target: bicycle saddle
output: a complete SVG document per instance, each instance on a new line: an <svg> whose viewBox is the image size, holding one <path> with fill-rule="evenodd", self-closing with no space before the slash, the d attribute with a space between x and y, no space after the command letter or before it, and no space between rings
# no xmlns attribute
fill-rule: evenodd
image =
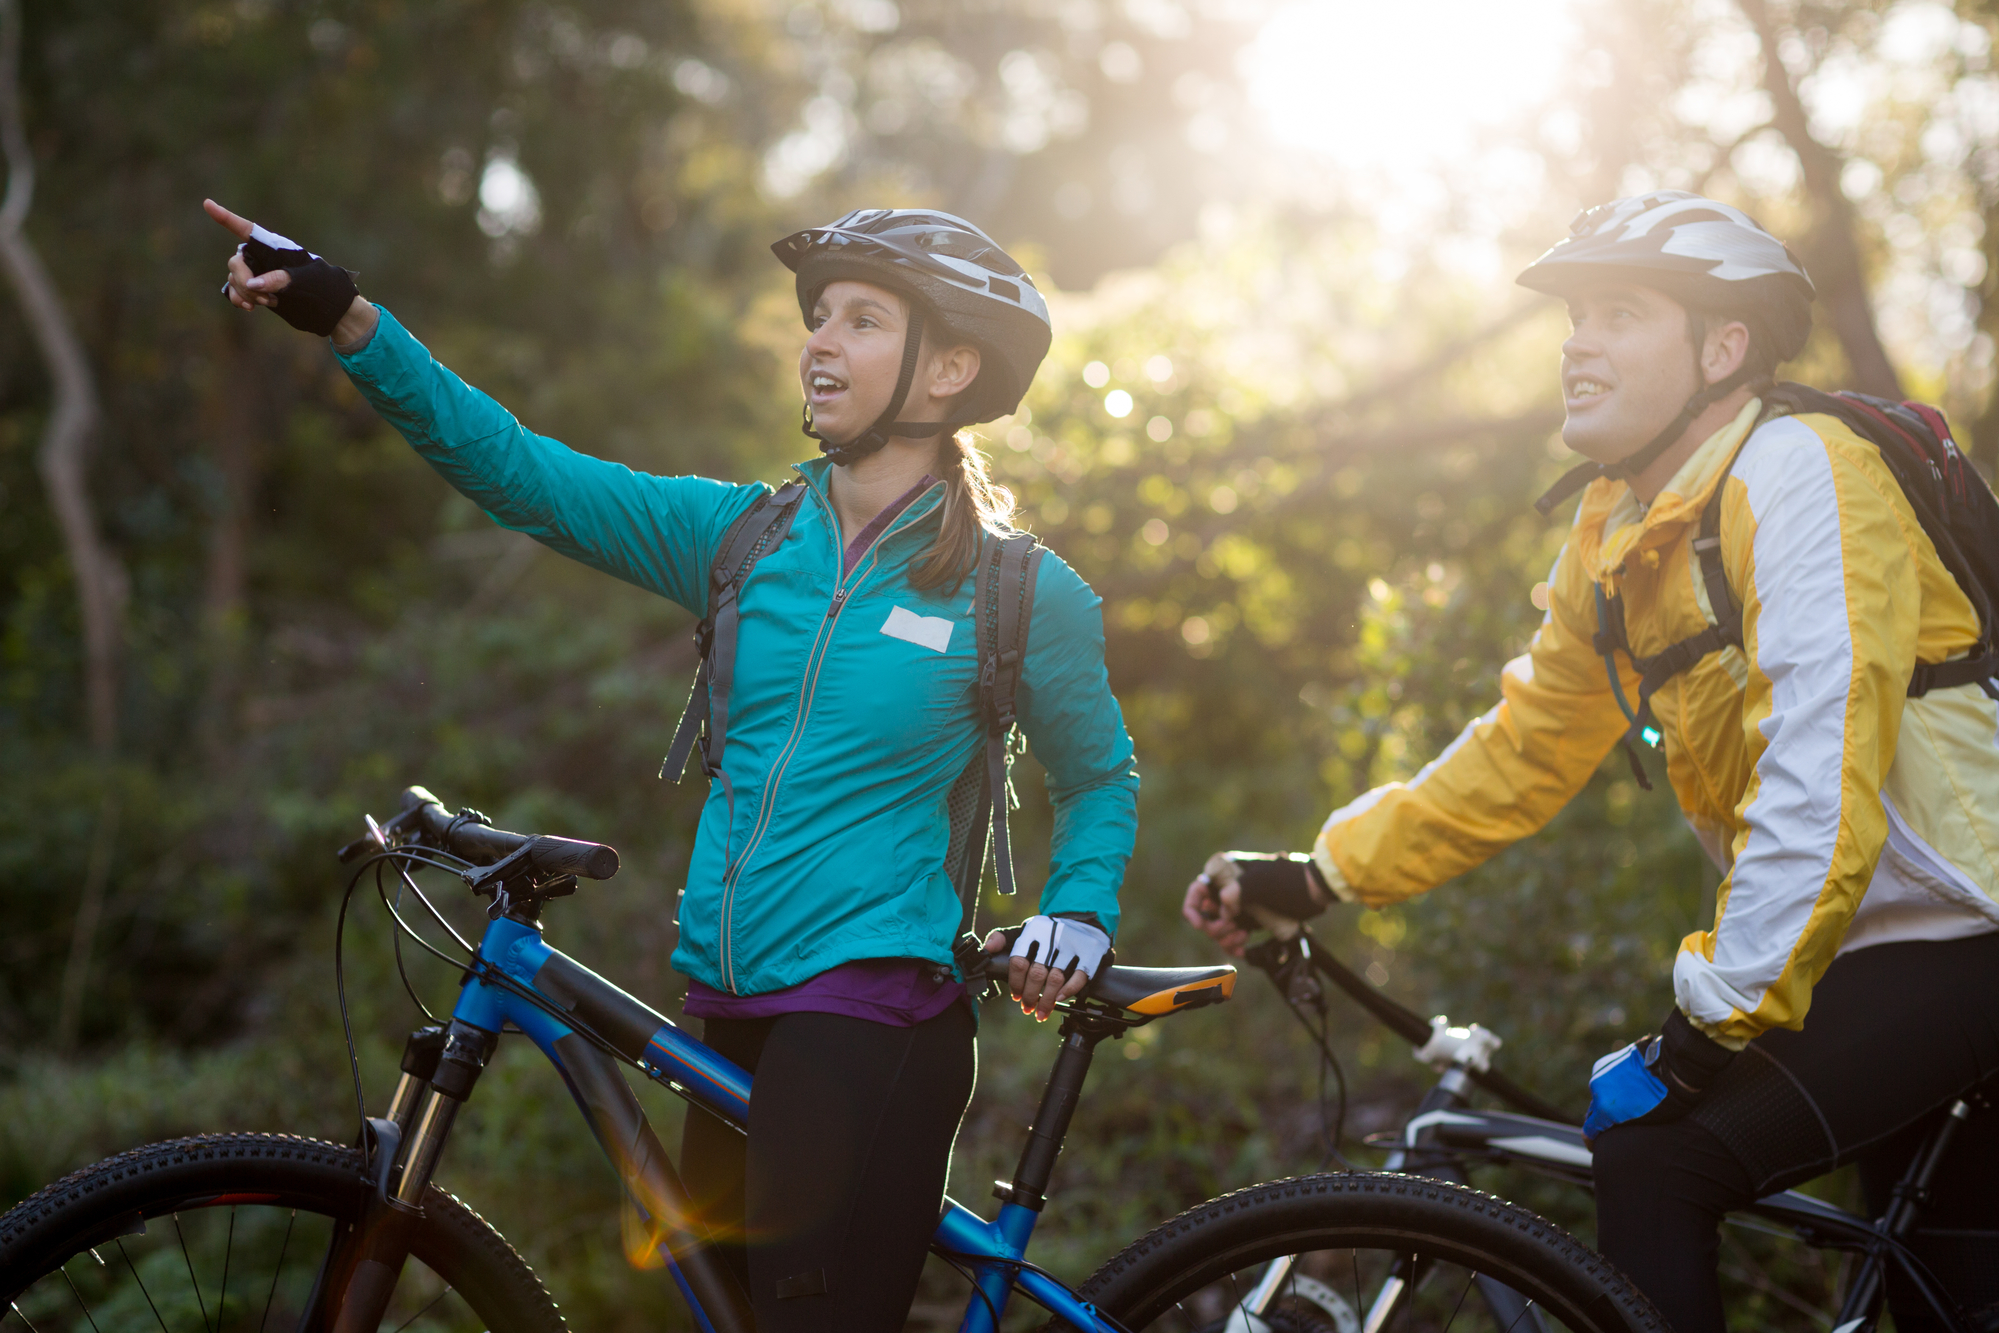
<svg viewBox="0 0 1999 1333"><path fill-rule="evenodd" d="M1238 972L1232 965L1200 967L1154 968L1113 965L1090 983L1084 994L1135 1014L1154 1016L1171 1014L1225 1001L1232 995Z"/></svg>

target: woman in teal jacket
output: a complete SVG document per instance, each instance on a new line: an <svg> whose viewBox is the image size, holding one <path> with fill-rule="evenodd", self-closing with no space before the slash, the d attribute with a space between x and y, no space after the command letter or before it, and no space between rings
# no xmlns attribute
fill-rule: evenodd
<svg viewBox="0 0 1999 1333"><path fill-rule="evenodd" d="M757 1074L747 1137L690 1114L681 1169L751 1295L760 1330L901 1328L941 1200L952 1141L974 1082L973 1015L952 951L962 906L946 864L951 790L984 754L973 570L1009 526L1013 501L959 428L1013 411L1050 344L1046 305L1026 274L980 230L946 213L867 209L772 247L793 272L808 333L799 361L806 429L826 456L796 467L804 488L787 537L755 563L742 589L721 776L705 803L680 909L675 966L691 979L686 1013L703 1019L705 1040ZM438 363L392 315L360 298L346 272L211 203L208 211L241 240L225 291L239 308L270 307L297 327L328 336L356 387L448 481L506 526L704 616L722 539L770 488L636 473L536 434ZM1051 552L1039 564L1018 691L1019 723L1046 770L1055 816L1050 870L1036 915L1019 930L1009 977L1015 998L1043 1019L1100 967L1118 922L1117 891L1134 842L1137 781L1132 748L1105 674L1099 598Z"/></svg>

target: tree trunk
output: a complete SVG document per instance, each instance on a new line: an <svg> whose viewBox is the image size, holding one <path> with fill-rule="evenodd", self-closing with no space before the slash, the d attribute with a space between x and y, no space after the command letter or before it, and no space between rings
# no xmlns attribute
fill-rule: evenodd
<svg viewBox="0 0 1999 1333"><path fill-rule="evenodd" d="M119 808L108 768L117 743L118 657L126 582L122 568L101 540L87 485L87 457L102 415L89 361L56 289L24 229L34 190L34 164L24 125L18 84L22 20L19 0L0 0L0 144L9 168L4 201L0 201L0 259L52 380L53 402L37 461L65 543L80 604L85 654L84 698L89 740L99 762L101 790L60 993L55 1039L62 1050L73 1049L79 1033L90 963L110 870Z"/></svg>
<svg viewBox="0 0 1999 1333"><path fill-rule="evenodd" d="M217 353L218 378L211 394L208 426L218 486L208 518L208 543L202 611L203 655L207 677L197 725L200 743L212 762L223 758L234 729L230 722L241 683L246 626L247 567L255 497L263 451L261 446L268 419L249 320L226 320Z"/></svg>
<svg viewBox="0 0 1999 1333"><path fill-rule="evenodd" d="M7 190L0 208L0 258L53 383L53 406L38 456L39 468L65 542L80 603L85 652L85 701L91 745L107 756L116 744L118 653L125 586L123 571L101 540L86 483L87 454L101 418L98 395L87 357L54 285L23 229L34 190L34 164L22 120L18 75L21 22L19 0L0 0L0 144L8 164Z"/></svg>
<svg viewBox="0 0 1999 1333"><path fill-rule="evenodd" d="M1737 0L1759 39L1763 56L1764 84L1773 104L1773 122L1796 154L1815 221L1802 256L1818 292L1818 299L1844 351L1853 380L1849 387L1897 400L1905 396L1897 374L1879 338L1861 263L1853 210L1840 185L1842 163L1838 155L1811 136L1806 112L1780 56L1780 35L1765 0Z"/></svg>

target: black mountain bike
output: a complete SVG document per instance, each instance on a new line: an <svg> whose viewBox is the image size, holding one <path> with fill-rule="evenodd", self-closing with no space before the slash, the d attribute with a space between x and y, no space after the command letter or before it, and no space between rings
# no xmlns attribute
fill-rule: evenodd
<svg viewBox="0 0 1999 1333"><path fill-rule="evenodd" d="M1591 1190L1592 1158L1575 1117L1526 1090L1492 1066L1499 1039L1480 1025L1454 1026L1442 1015L1427 1020L1384 994L1334 956L1301 925L1280 922L1279 930L1247 949L1246 961L1270 978L1292 1012L1317 1043L1325 1067L1338 1068L1326 1040L1327 986L1337 989L1414 1048L1414 1056L1440 1074L1401 1129L1368 1140L1388 1150L1383 1170L1464 1185L1474 1165L1511 1165ZM1890 1271L1907 1280L1945 1327L1963 1333L1990 1333L1992 1325L1968 1317L1906 1244L1921 1231L1922 1206L1956 1134L1975 1107L1960 1099L1909 1166L1887 1211L1877 1218L1863 1217L1794 1190L1768 1195L1730 1220L1792 1236L1807 1245L1853 1256L1837 1311L1819 1319L1833 1333L1871 1333L1881 1316ZM1481 1277L1473 1285L1498 1319L1531 1330L1540 1318L1500 1283ZM1264 1268L1259 1289L1282 1290L1287 1259L1280 1257ZM1384 1312L1370 1308L1350 1332L1376 1333L1389 1325ZM1999 1232L1950 1231L1953 1241L1999 1245ZM1483 1090L1513 1110L1488 1110L1471 1106L1473 1089ZM1254 1297L1243 1304L1245 1333L1265 1311ZM1337 1151L1338 1127L1328 1130L1329 1149Z"/></svg>
<svg viewBox="0 0 1999 1333"><path fill-rule="evenodd" d="M551 904L618 870L615 850L598 844L506 833L413 787L396 815L342 851L357 867L340 915L368 871L396 928L465 974L450 1023L414 1031L380 1115L368 1115L349 1035L359 1132L349 1146L280 1134L220 1133L139 1147L67 1176L0 1215L0 1333L561 1333L564 1318L540 1280L504 1238L439 1183L452 1128L503 1033L518 1033L547 1055L621 1180L638 1225L636 1258L660 1257L699 1329L749 1333L749 1303L689 1207L680 1179L626 1081L629 1073L658 1083L739 1129L753 1093L751 1078L662 1015L547 944L542 917ZM1220 1332L1247 1327L1354 1332L1356 1309L1376 1312L1368 1329L1568 1329L1583 1333L1664 1333L1656 1314L1609 1266L1558 1228L1508 1202L1434 1179L1379 1173L1318 1175L1258 1185L1194 1207L1133 1242L1074 1290L1025 1258L1096 1046L1133 1028L1229 998L1234 968L1106 967L1064 1011L1051 1071L1014 1175L994 1189L1001 1203L992 1220L945 1199L931 1249L971 1283L960 1329L981 1333L1000 1327L1016 1295L1029 1322L1096 1333L1155 1328ZM460 938L411 872L427 870L491 901L478 941ZM402 913L423 908L456 950L431 944ZM1503 1316L1473 1290L1505 1292Z"/></svg>

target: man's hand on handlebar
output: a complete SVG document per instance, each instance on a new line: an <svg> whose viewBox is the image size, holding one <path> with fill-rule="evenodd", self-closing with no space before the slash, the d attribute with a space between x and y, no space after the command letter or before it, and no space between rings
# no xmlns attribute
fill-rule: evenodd
<svg viewBox="0 0 1999 1333"><path fill-rule="evenodd" d="M1037 914L1014 931L994 930L984 943L987 954L1011 953L1008 982L1011 995L1021 1005L1024 1012L1043 1022L1051 1016L1056 1005L1079 994L1102 965L1110 944L1109 936L1086 921Z"/></svg>
<svg viewBox="0 0 1999 1333"><path fill-rule="evenodd" d="M1226 953L1241 957L1250 935L1250 929L1237 919L1242 909L1241 888L1235 864L1226 853L1215 853L1189 885L1183 903L1183 917L1192 925L1210 935Z"/></svg>
<svg viewBox="0 0 1999 1333"><path fill-rule="evenodd" d="M1295 854L1265 854L1230 851L1211 855L1202 872L1189 884L1183 903L1183 918L1215 939L1225 952L1241 957L1252 930L1273 920L1301 921L1322 912L1333 897L1309 858Z"/></svg>

